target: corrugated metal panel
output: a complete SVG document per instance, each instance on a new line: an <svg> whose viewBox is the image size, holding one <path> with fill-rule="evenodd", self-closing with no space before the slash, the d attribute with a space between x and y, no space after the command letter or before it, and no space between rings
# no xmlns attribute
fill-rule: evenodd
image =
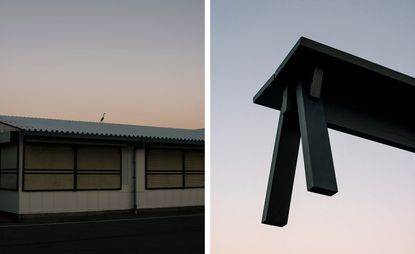
<svg viewBox="0 0 415 254"><path fill-rule="evenodd" d="M194 130L188 129L168 128L119 124L87 122L83 121L75 121L51 119L35 118L26 117L8 116L0 115L0 122L27 131L34 131L54 133L79 134L113 136L139 138L175 139L179 140L204 141L204 129L198 129Z"/></svg>

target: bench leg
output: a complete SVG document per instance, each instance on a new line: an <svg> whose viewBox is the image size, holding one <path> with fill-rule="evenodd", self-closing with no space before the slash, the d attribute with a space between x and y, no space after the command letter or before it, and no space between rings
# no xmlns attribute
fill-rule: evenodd
<svg viewBox="0 0 415 254"><path fill-rule="evenodd" d="M307 83L299 82L296 87L297 106L302 143L306 175L307 187L309 191L330 196L337 192L337 186L333 162L325 116L322 102L320 98L311 97L308 88Z"/></svg>
<svg viewBox="0 0 415 254"><path fill-rule="evenodd" d="M295 99L295 87L287 87L284 93L283 105L280 114L271 167L267 190L265 203L263 212L262 223L281 227L287 224L295 172L298 154L300 139L300 132Z"/></svg>

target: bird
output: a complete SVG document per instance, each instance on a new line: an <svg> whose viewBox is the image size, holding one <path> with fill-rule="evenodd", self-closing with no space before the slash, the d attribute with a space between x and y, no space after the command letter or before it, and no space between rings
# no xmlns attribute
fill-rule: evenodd
<svg viewBox="0 0 415 254"><path fill-rule="evenodd" d="M103 113L103 115L100 120L101 124L102 123L105 117L105 114L107 113Z"/></svg>

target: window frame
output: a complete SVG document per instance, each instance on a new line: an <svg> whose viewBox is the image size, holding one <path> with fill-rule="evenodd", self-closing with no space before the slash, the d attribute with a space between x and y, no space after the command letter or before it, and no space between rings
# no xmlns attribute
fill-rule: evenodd
<svg viewBox="0 0 415 254"><path fill-rule="evenodd" d="M19 189L19 167L20 162L19 158L20 152L20 144L18 136L18 133L17 135L12 133L11 136L11 141L8 143L1 143L0 146L0 182L1 180L2 174L15 174L12 172L7 172L3 173L2 170L9 171L15 170L11 168L4 168L6 169L1 168L1 164L2 156L1 149L4 144L12 144L16 145L17 149L16 153L16 167L15 171L16 177L16 181L15 188L10 188L2 187L0 184L0 190L3 191L3 190L10 191L18 191Z"/></svg>
<svg viewBox="0 0 415 254"><path fill-rule="evenodd" d="M95 144L81 144L53 142L41 142L32 141L28 142L24 142L23 147L23 154L22 191L27 192L61 192L94 191L118 191L122 189L122 146L115 145ZM66 173L38 173L41 174L50 174L54 175L63 174L69 174L73 176L73 184L72 188L68 189L26 189L25 182L25 174L37 174L35 173L28 173L25 171L29 171L32 169L27 169L25 164L26 162L26 149L27 145L51 145L61 145L71 147L73 152L73 169L60 169L60 171L69 171ZM112 170L117 172L111 172L115 175L119 176L119 186L115 188L78 188L77 183L77 179L78 175L84 175L86 173L78 174L77 161L78 153L78 149L81 147L111 147L115 148L119 151L120 161L119 170ZM42 171L51 171L55 169L45 169ZM99 175L107 175L108 173L104 174L96 174Z"/></svg>
<svg viewBox="0 0 415 254"><path fill-rule="evenodd" d="M83 191L110 190L121 190L122 188L122 147L120 146L106 145L98 145L92 144L90 145L76 145L76 149L75 156L74 160L76 164L74 166L74 186L78 187L77 184L78 179L77 177L78 175L118 175L119 177L119 186L116 188L76 188L76 191ZM119 155L120 162L119 166L119 170L97 169L79 169L77 166L78 148L81 147L108 147L117 148ZM82 172L83 171L101 171L101 173L99 174L98 173ZM118 173L115 172L118 171Z"/></svg>
<svg viewBox="0 0 415 254"><path fill-rule="evenodd" d="M203 155L203 171L199 170L191 170L187 171L186 168L186 153L189 152L199 151L195 149L185 149L183 152L183 157L182 155L184 172L183 178L184 180L183 186L184 185L186 189L199 188L204 188L205 186L205 163L205 155L204 150L202 151ZM202 175L203 177L203 186L193 186L187 187L186 184L186 176L190 176L193 175Z"/></svg>
<svg viewBox="0 0 415 254"><path fill-rule="evenodd" d="M144 172L145 184L145 190L158 190L181 189L200 189L205 188L205 181L203 181L203 186L186 186L186 175L194 175L197 173L196 175L201 175L205 176L205 168L203 172L193 171L189 171L192 173L186 173L185 166L185 156L186 152L191 151L203 151L203 157L205 158L204 147L193 147L163 146L145 146L145 168ZM182 166L181 171L176 174L182 176L182 187L148 187L148 175L167 175L163 173L149 173L148 166L148 162L149 150L168 150L181 151L181 162Z"/></svg>

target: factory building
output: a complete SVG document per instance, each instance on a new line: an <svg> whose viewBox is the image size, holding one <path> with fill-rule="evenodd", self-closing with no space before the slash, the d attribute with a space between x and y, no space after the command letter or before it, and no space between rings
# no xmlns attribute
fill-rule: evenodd
<svg viewBox="0 0 415 254"><path fill-rule="evenodd" d="M0 116L0 211L18 215L126 210L136 210L152 208L197 207L204 205L204 129L193 130L117 124L7 116Z"/></svg>

